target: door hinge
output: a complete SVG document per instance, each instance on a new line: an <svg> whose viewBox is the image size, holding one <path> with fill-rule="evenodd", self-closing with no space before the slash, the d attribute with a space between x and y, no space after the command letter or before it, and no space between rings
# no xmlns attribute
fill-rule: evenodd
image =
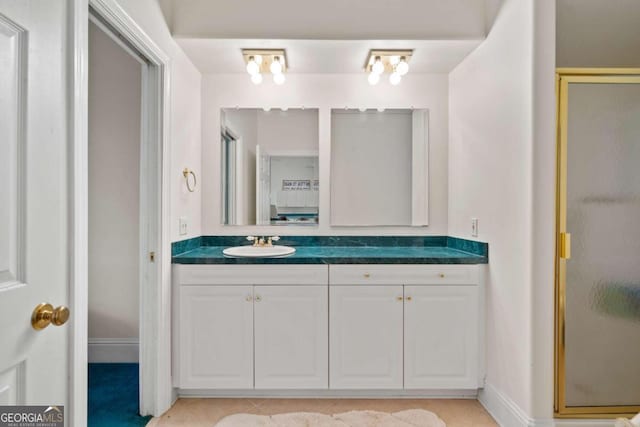
<svg viewBox="0 0 640 427"><path fill-rule="evenodd" d="M155 262L155 252L153 251L152 250L149 254L150 263L151 262Z"/></svg>
<svg viewBox="0 0 640 427"><path fill-rule="evenodd" d="M571 237L570 233L562 232L560 233L559 248L559 254L560 258L565 259L571 259Z"/></svg>

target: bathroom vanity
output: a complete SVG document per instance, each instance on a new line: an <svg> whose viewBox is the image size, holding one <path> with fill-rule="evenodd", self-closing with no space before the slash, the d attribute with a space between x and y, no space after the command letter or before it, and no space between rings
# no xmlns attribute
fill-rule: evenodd
<svg viewBox="0 0 640 427"><path fill-rule="evenodd" d="M484 374L483 270L488 258L485 246L475 253L436 244L429 246L298 246L296 254L286 258L255 259L227 258L220 254L224 246L198 246L173 257L174 302L173 325L173 383L182 395L282 395L303 393L309 395L447 395L474 394L481 385ZM460 239L440 238L443 243Z"/></svg>

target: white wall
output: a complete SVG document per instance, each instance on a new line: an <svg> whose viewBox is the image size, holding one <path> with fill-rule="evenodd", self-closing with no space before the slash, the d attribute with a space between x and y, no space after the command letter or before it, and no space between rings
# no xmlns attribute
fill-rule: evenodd
<svg viewBox="0 0 640 427"><path fill-rule="evenodd" d="M201 168L201 75L172 37L165 22L158 2L154 0L115 0L123 9L157 45L170 58L171 84L171 169L170 174L171 226L171 240L175 241L201 235L201 203L203 178ZM188 191L181 171L186 167L194 171L198 179L198 186L193 194ZM179 236L179 219L182 215L187 217L189 223L187 236Z"/></svg>
<svg viewBox="0 0 640 427"><path fill-rule="evenodd" d="M367 83L366 74L339 75L288 75L284 86L276 86L268 81L259 86L253 85L246 74L230 75L203 75L202 111L203 115L203 188L202 235L225 235L263 233L275 233L267 227L220 226L220 109L237 107L296 107L319 108L320 205L320 223L318 228L277 227L277 233L282 234L368 234L443 235L447 233L447 198L448 90L447 74L408 74L399 86L393 88L386 81L373 88ZM366 107L407 108L412 107L429 109L430 119L430 226L417 228L411 227L331 227L329 210L330 196L329 186L330 164L330 108L343 108L347 106L353 108Z"/></svg>
<svg viewBox="0 0 640 427"><path fill-rule="evenodd" d="M491 250L487 276L487 338L487 385L509 399L527 415L532 412L532 318L531 279L533 100L533 0L505 0L496 18L492 29L485 42L450 73L449 212L449 235L470 238L471 217L479 218L479 240L488 242Z"/></svg>
<svg viewBox="0 0 640 427"><path fill-rule="evenodd" d="M89 29L89 218L89 338L137 338L139 334L139 189L141 118L141 91L142 65L94 24L90 24Z"/></svg>
<svg viewBox="0 0 640 427"><path fill-rule="evenodd" d="M640 67L640 2L636 0L557 0L557 67Z"/></svg>

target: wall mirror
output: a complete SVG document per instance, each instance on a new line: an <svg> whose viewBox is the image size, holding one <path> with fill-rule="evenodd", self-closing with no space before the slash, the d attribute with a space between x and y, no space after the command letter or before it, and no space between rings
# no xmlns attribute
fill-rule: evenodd
<svg viewBox="0 0 640 427"><path fill-rule="evenodd" d="M389 109L383 110L333 109L331 115L331 226L428 226L428 109Z"/></svg>
<svg viewBox="0 0 640 427"><path fill-rule="evenodd" d="M318 109L272 109L268 111L261 109L230 108L221 110L221 167L222 223L228 225L317 225L319 200L319 144Z"/></svg>

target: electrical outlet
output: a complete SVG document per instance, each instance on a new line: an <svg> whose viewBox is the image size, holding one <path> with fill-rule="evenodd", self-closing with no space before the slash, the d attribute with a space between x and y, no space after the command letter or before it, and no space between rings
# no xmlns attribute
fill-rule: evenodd
<svg viewBox="0 0 640 427"><path fill-rule="evenodd" d="M471 221L471 234L473 237L477 237L478 235L478 219L476 218L472 218Z"/></svg>
<svg viewBox="0 0 640 427"><path fill-rule="evenodd" d="M186 235L188 230L188 222L187 217L182 216L182 217L179 218L179 235Z"/></svg>

